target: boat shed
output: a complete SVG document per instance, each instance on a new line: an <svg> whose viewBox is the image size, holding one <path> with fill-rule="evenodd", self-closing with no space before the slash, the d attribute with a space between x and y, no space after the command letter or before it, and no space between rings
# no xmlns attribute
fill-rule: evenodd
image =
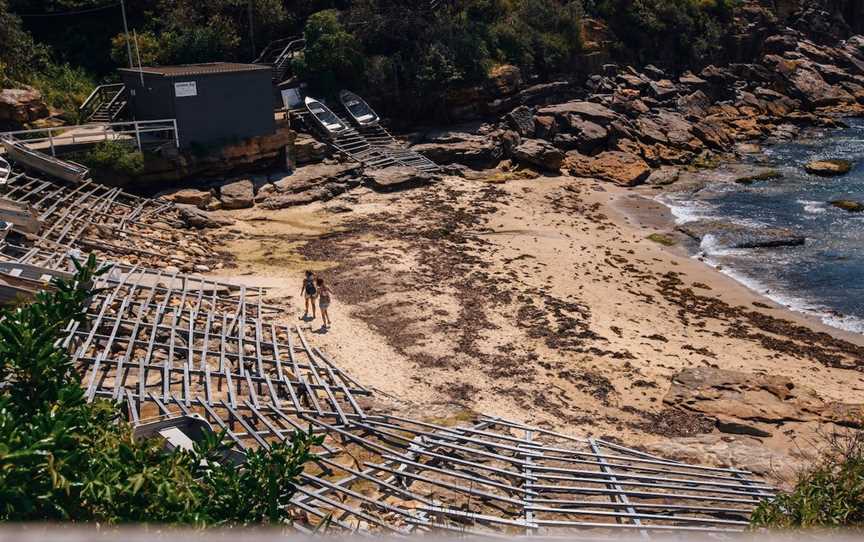
<svg viewBox="0 0 864 542"><path fill-rule="evenodd" d="M223 144L246 138L271 134L275 132L272 77L272 69L267 65L216 62L200 64L119 69L120 74L128 92L129 108L134 120L176 119L180 146L187 149L191 144L213 145Z"/></svg>

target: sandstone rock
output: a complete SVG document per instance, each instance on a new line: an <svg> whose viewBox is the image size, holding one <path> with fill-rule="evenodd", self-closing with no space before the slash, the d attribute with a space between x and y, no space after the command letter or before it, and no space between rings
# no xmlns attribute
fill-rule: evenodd
<svg viewBox="0 0 864 542"><path fill-rule="evenodd" d="M513 150L512 154L514 158L522 162L537 166L542 169L553 172L559 172L565 155L559 150L550 144L542 140L534 139L527 139Z"/></svg>
<svg viewBox="0 0 864 542"><path fill-rule="evenodd" d="M810 174L821 176L834 176L843 175L852 170L852 163L846 160L833 159L831 160L818 160L807 163L803 168Z"/></svg>
<svg viewBox="0 0 864 542"><path fill-rule="evenodd" d="M570 122L570 117L574 115L582 118L587 119L604 126L618 118L618 115L610 109L600 104L583 101L572 101L564 103L540 108L537 112L537 116L552 116L568 125Z"/></svg>
<svg viewBox="0 0 864 542"><path fill-rule="evenodd" d="M851 213L857 213L864 212L864 203L857 201L843 199L845 200L835 200L828 202L833 206Z"/></svg>
<svg viewBox="0 0 864 542"><path fill-rule="evenodd" d="M570 171L573 176L592 177L610 181L623 186L633 186L639 184L648 178L651 171L648 165L640 156L630 153L618 151L605 151L594 157L589 157L576 152L567 153L564 167Z"/></svg>
<svg viewBox="0 0 864 542"><path fill-rule="evenodd" d="M585 154L589 154L604 145L608 138L608 133L607 129L600 125L588 120L577 120L571 124L576 147L571 147L576 149Z"/></svg>
<svg viewBox="0 0 864 542"><path fill-rule="evenodd" d="M179 217L187 227L199 229L208 228L217 228L223 225L213 219L206 213L193 205L187 204L179 204L175 206L178 210Z"/></svg>
<svg viewBox="0 0 864 542"><path fill-rule="evenodd" d="M293 143L292 150L294 159L296 165L301 165L320 162L324 160L330 153L329 147L322 142L307 134L298 134Z"/></svg>
<svg viewBox="0 0 864 542"><path fill-rule="evenodd" d="M675 183L680 178L680 170L675 167L664 166L652 171L645 183L654 186L666 186Z"/></svg>
<svg viewBox="0 0 864 542"><path fill-rule="evenodd" d="M220 199L223 205L223 208L227 210L248 208L254 206L254 186L251 180L247 179L241 179L225 184L220 187Z"/></svg>
<svg viewBox="0 0 864 542"><path fill-rule="evenodd" d="M334 182L344 183L351 179L356 179L356 185L360 184L359 177L361 168L358 164L350 163L341 163L339 164L315 164L299 168L289 175L273 183L275 191L296 193L305 191L325 183Z"/></svg>
<svg viewBox="0 0 864 542"><path fill-rule="evenodd" d="M554 137L557 132L557 124L554 116L536 116L534 119L535 127L534 136L538 138L550 140Z"/></svg>
<svg viewBox="0 0 864 542"><path fill-rule="evenodd" d="M790 421L819 421L858 426L862 423L862 405L841 404L825 401L811 388L793 383L787 376L763 375L703 367L684 370L674 376L671 387L664 398L664 404L689 410L712 417L718 416L740 421L754 421L770 423L778 423Z"/></svg>
<svg viewBox="0 0 864 542"><path fill-rule="evenodd" d="M787 475L799 471L803 464L801 460L790 455L779 453L768 448L758 439L747 436L736 436L716 434L699 435L701 436L670 439L647 444L646 449L651 453L664 457L693 464L710 464L720 467L744 469L761 476Z"/></svg>
<svg viewBox="0 0 864 542"><path fill-rule="evenodd" d="M207 191L193 188L186 188L164 196L163 197L169 201L182 204L188 204L196 206L200 208L206 208L212 199L212 194L208 189Z"/></svg>
<svg viewBox="0 0 864 542"><path fill-rule="evenodd" d="M805 244L806 238L788 229L780 228L757 228L734 223L715 220L698 220L679 225L678 230L696 240L703 242L710 236L710 242L715 245L726 248L740 249L781 247L788 246L799 246Z"/></svg>
<svg viewBox="0 0 864 542"><path fill-rule="evenodd" d="M526 137L533 137L535 130L535 124L533 112L528 106L520 106L513 110L504 117L509 126L521 136Z"/></svg>
<svg viewBox="0 0 864 542"><path fill-rule="evenodd" d="M381 191L392 191L408 189L428 184L432 181L432 176L417 169L404 166L391 166L381 169L368 171L366 172L369 182L374 189Z"/></svg>
<svg viewBox="0 0 864 542"><path fill-rule="evenodd" d="M319 201L326 201L336 196L339 192L333 185L316 187L302 192L278 194L270 197L262 202L259 206L265 209L280 209L293 206L304 205ZM343 187L342 191L346 190Z"/></svg>
<svg viewBox="0 0 864 542"><path fill-rule="evenodd" d="M49 111L39 91L31 87L19 88L0 89L0 124L18 128L49 115Z"/></svg>
<svg viewBox="0 0 864 542"><path fill-rule="evenodd" d="M509 96L519 91L522 85L522 76L519 68L512 65L499 65L491 70L486 85L489 94L493 98Z"/></svg>
<svg viewBox="0 0 864 542"><path fill-rule="evenodd" d="M663 101L677 96L678 90L676 86L671 81L663 79L665 80L653 81L648 84L651 94L659 100Z"/></svg>
<svg viewBox="0 0 864 542"><path fill-rule="evenodd" d="M422 153L438 164L463 164L476 169L488 169L496 166L503 156L503 148L499 140L483 135L456 131L445 130L427 134L425 142L412 146L412 150Z"/></svg>

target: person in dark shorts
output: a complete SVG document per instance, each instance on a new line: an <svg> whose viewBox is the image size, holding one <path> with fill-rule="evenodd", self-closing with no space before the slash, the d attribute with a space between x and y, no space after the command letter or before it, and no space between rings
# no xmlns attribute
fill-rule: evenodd
<svg viewBox="0 0 864 542"><path fill-rule="evenodd" d="M317 289L319 293L319 304L323 321L323 327L330 327L331 322L328 311L331 302L332 294L330 288L326 284L324 278L317 278Z"/></svg>
<svg viewBox="0 0 864 542"><path fill-rule="evenodd" d="M305 271L305 277L301 289L301 294L305 300L305 310L303 318L304 320L308 318L310 303L312 310L312 319L316 319L316 299L318 295L318 287L317 289L314 273L310 270Z"/></svg>

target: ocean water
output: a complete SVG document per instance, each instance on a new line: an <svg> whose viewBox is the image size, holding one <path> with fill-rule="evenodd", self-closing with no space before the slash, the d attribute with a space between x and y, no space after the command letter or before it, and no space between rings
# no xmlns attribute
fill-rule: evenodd
<svg viewBox="0 0 864 542"><path fill-rule="evenodd" d="M788 228L807 237L805 246L740 250L728 249L709 236L694 250L709 263L758 292L792 309L819 316L826 324L864 334L864 213L850 213L827 204L830 200L849 199L864 202L864 119L848 120L849 128L818 133L800 141L767 147L755 160L783 172L783 178L756 182L748 186L725 182L712 182L694 194L671 194L661 198L672 210L677 222L714 218L759 228L768 227ZM855 164L852 171L845 176L826 178L809 175L802 166L813 159L845 158Z"/></svg>

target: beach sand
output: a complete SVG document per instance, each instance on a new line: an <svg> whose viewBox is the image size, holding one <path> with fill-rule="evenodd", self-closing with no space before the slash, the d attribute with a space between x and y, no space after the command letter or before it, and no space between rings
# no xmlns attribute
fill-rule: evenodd
<svg viewBox="0 0 864 542"><path fill-rule="evenodd" d="M327 202L276 211L253 209L224 213L238 222L215 233L238 258L237 268L224 278L268 287L271 302L286 306L285 319L317 331L315 339L341 367L376 392L380 408L445 423L466 419L476 412L537 424L579 436L602 437L703 462L791 470L821 428L815 423L790 422L775 427L770 438L719 434L710 421L663 404L674 375L685 368L705 366L768 375L782 375L814 389L827 400L864 403L864 362L860 355L864 337L839 331L776 305L694 258L679 246L668 247L647 238L650 234L672 231L667 210L643 193L584 178L548 177L493 183L449 177L428 187L383 195L362 187ZM333 284L332 329L319 330L320 321L302 322L301 270L313 268Z"/></svg>

